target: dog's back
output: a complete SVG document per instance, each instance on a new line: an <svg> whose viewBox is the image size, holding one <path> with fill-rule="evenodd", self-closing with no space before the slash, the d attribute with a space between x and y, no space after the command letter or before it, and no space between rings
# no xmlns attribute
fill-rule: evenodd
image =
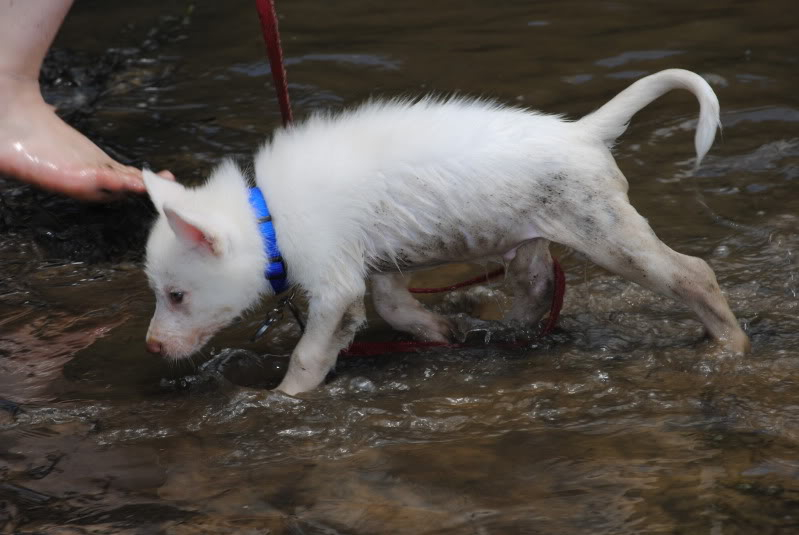
<svg viewBox="0 0 799 535"><path fill-rule="evenodd" d="M545 193L542 183L573 168L575 173L583 164L574 155L582 153L587 161L611 161L603 142L581 135L574 125L554 116L477 100L455 98L450 100L393 101L369 104L337 116L319 115L297 127L282 131L256 155L257 182L275 207L275 218L296 233L314 237L314 243L297 244L295 255L351 258L374 265L395 265L402 268L422 267L439 262L473 258L478 249L485 257L503 253L515 242L536 236L533 216Z"/></svg>

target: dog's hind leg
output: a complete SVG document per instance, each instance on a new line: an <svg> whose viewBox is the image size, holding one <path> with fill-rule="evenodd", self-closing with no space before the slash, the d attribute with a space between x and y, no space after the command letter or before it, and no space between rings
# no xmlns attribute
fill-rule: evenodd
<svg viewBox="0 0 799 535"><path fill-rule="evenodd" d="M454 327L449 320L424 308L422 304L413 297L407 289L405 277L398 273L381 273L372 275L372 299L376 310L381 317L395 329L401 331L409 333L421 340L439 342L448 342Z"/></svg>
<svg viewBox="0 0 799 535"><path fill-rule="evenodd" d="M363 296L348 300L325 303L311 297L309 304L308 321L303 335L292 353L286 374L277 389L291 395L313 389L323 382L327 373L334 367L339 352L351 344L356 332L366 321Z"/></svg>
<svg viewBox="0 0 799 535"><path fill-rule="evenodd" d="M550 308L554 287L553 261L549 249L549 240L539 238L525 242L516 249L515 255L508 265L506 272L508 289L512 292L513 298L512 308L505 316L506 320L518 321L526 325L536 325Z"/></svg>
<svg viewBox="0 0 799 535"><path fill-rule="evenodd" d="M625 193L611 191L587 205L570 205L568 212L562 211L558 227L548 232L550 238L580 251L601 266L647 288L682 302L697 315L711 336L735 353L745 353L749 348L749 341L739 325L719 287L714 273L705 261L675 252L659 240L644 218L630 205ZM568 218L563 213L571 213Z"/></svg>

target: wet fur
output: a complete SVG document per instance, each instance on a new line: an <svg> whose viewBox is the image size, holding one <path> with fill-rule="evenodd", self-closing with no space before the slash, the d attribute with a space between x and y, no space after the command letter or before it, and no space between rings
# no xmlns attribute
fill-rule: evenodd
<svg viewBox="0 0 799 535"><path fill-rule="evenodd" d="M339 115L318 114L298 125L277 131L255 156L255 178L271 208L281 249L292 279L309 297L308 328L292 354L289 369L279 388L291 394L317 387L364 319L362 302L369 278L377 311L394 327L428 340L447 340L449 322L420 306L405 290L401 272L452 262L500 258L508 261L517 299L510 316L534 322L542 315L552 288L549 240L577 249L608 269L689 305L714 337L731 350L743 353L749 345L719 290L712 272L703 261L675 253L659 241L644 219L628 204L628 184L608 150L635 112L671 88L686 88L695 94L701 105L696 138L697 164L711 146L718 123L718 101L706 82L689 71L667 70L638 81L600 109L578 121L469 98L375 101ZM147 272L158 299L147 340L158 342L167 356L182 357L200 348L210 327L218 328L271 292L262 275L265 260L260 237L246 199L247 182L235 166L228 162L215 171L207 185L190 191L147 173L147 189L161 213L149 241ZM168 303L168 291L177 288L186 293L185 304Z"/></svg>

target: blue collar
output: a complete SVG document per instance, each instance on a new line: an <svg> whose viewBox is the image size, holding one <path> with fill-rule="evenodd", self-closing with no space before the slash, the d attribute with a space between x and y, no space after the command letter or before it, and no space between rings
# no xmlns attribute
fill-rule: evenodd
<svg viewBox="0 0 799 535"><path fill-rule="evenodd" d="M260 232L262 237L267 260L264 274L276 294L284 292L289 286L287 278L287 266L278 246L274 225L265 199L261 191L257 186L249 189L249 203L256 215Z"/></svg>

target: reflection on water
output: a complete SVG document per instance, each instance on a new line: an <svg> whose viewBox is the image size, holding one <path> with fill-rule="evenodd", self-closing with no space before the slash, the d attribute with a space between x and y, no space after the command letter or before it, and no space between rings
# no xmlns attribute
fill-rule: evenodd
<svg viewBox="0 0 799 535"><path fill-rule="evenodd" d="M326 3L301 0L278 5L296 114L351 105L372 95L409 95L425 91L474 93L575 117L594 109L636 77L669 67L685 67L704 74L720 95L724 131L696 176L691 171L695 102L672 94L638 115L615 151L630 184L632 202L672 248L707 259L754 344L747 358L721 357L686 310L589 265L579 256L559 248L569 285L560 331L528 348L508 350L479 344L486 328L502 338L492 322L471 322L473 348L343 359L325 387L296 399L268 391L282 376L298 330L287 321L259 345L248 342L260 318L253 316L226 331L195 361L170 365L142 351L152 303L145 281L135 264L148 211L135 204L116 207L115 227L94 224L109 213L73 216L74 205L58 204L7 181L0 184L0 533L638 533L785 534L799 531L799 259L799 154L795 27L789 2L739 3L721 9L698 3L587 2L553 3L414 2L381 6L359 0ZM75 122L128 160L170 168L186 182L198 181L223 156L245 157L280 122L251 2L191 4L177 0L110 7L90 0L77 4L60 37L59 64L70 68L46 79L48 93ZM508 304L500 285L424 300L447 314L496 319ZM439 285L468 276L469 268L455 266L418 276L417 285ZM374 316L365 338L394 337ZM113 250L87 259L99 242ZM95 225L81 236L87 218ZM710 210L695 200L700 191Z"/></svg>

